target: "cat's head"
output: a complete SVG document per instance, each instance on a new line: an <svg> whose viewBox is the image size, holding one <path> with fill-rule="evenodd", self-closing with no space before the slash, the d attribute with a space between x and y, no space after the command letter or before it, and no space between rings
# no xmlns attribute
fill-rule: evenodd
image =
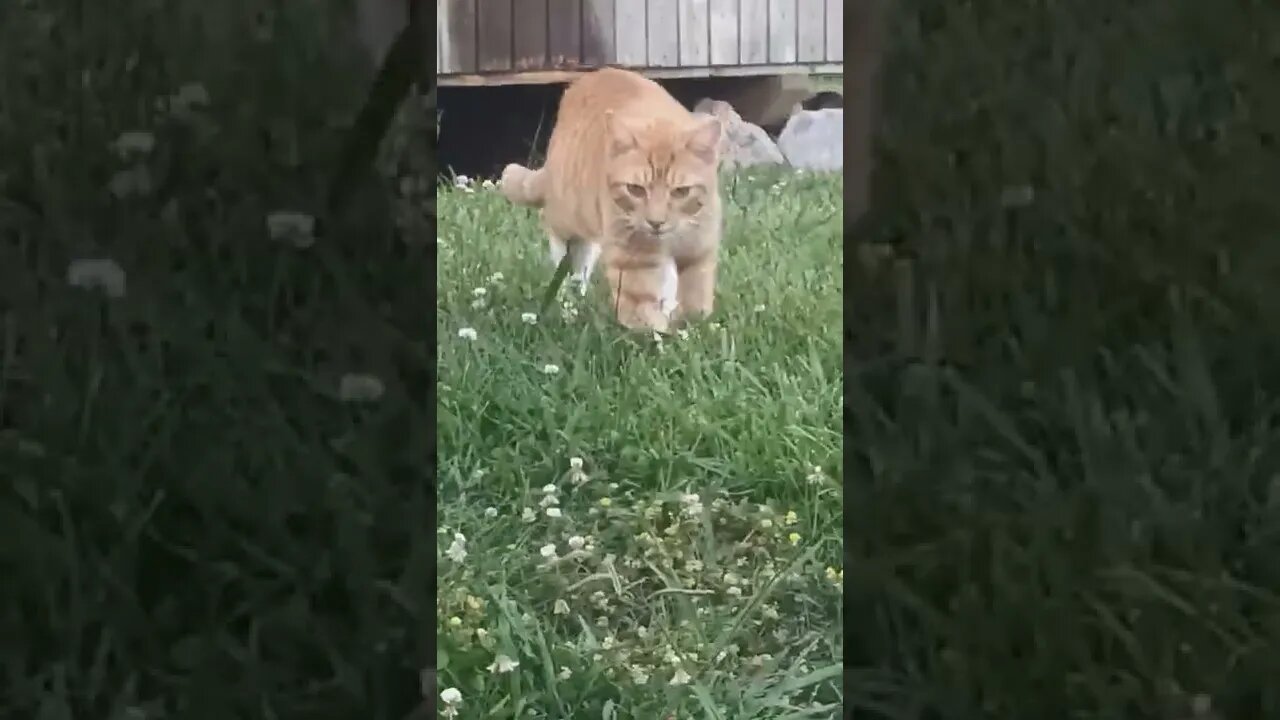
<svg viewBox="0 0 1280 720"><path fill-rule="evenodd" d="M609 112L606 116L608 147L606 159L606 174L609 195L628 230L656 238L677 234L701 221L708 206L715 202L722 124L715 116L695 115L688 121L634 119Z"/></svg>

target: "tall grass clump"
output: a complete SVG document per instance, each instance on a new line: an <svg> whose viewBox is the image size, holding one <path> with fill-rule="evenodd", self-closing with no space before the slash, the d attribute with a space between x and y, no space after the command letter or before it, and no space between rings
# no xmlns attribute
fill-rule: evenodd
<svg viewBox="0 0 1280 720"><path fill-rule="evenodd" d="M1275 84L1280 10L1272 3L1155 2L1014 4L922 2L894 9L882 84L884 111L872 208L861 241L877 248L850 288L849 445L847 615L875 620L849 625L846 652L858 669L847 703L892 718L1050 717L1269 717L1279 714L1280 630L1280 430L1276 335L1278 223Z"/></svg>
<svg viewBox="0 0 1280 720"><path fill-rule="evenodd" d="M426 243L391 224L379 183L359 182L342 214L325 214L325 194L343 139L368 85L344 3L167 2L77 3L51 1L0 4L0 399L0 598L4 661L0 669L0 716L28 718L254 717L299 718L403 717L417 701L429 629L420 624L429 594L429 462Z"/></svg>

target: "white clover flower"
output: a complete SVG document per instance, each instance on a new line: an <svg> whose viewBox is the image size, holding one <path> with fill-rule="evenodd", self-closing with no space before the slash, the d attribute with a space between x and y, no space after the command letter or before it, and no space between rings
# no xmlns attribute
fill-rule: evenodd
<svg viewBox="0 0 1280 720"><path fill-rule="evenodd" d="M695 518L700 517L704 510L699 494L685 494L681 496L681 503L683 506L682 512L686 517Z"/></svg>
<svg viewBox="0 0 1280 720"><path fill-rule="evenodd" d="M545 495L550 495L558 492L557 485L548 483L550 484L542 486L542 493Z"/></svg>
<svg viewBox="0 0 1280 720"><path fill-rule="evenodd" d="M1017 186L1009 186L1002 188L1000 195L1000 204L1006 208L1023 207L1029 205L1034 201L1035 195L1034 187L1027 185L1021 185Z"/></svg>
<svg viewBox="0 0 1280 720"><path fill-rule="evenodd" d="M640 685L644 685L648 683L650 679L650 676L646 669L640 666L634 665L629 668L633 683Z"/></svg>
<svg viewBox="0 0 1280 720"><path fill-rule="evenodd" d="M806 479L809 484L820 484L825 480L826 476L821 467L816 465L812 467L811 472L807 475Z"/></svg>
<svg viewBox="0 0 1280 720"><path fill-rule="evenodd" d="M759 313L766 311L766 306L763 304L758 304L753 308L754 312Z"/></svg>
<svg viewBox="0 0 1280 720"><path fill-rule="evenodd" d="M487 295L488 289L484 287L477 287L473 289L472 294L477 297L483 297Z"/></svg>
<svg viewBox="0 0 1280 720"><path fill-rule="evenodd" d="M532 312L524 312L521 316L522 322L529 325L533 325L537 324L538 318L537 314Z"/></svg>
<svg viewBox="0 0 1280 720"><path fill-rule="evenodd" d="M571 470L576 470L580 471L583 465L583 461L581 457L575 457L570 457L569 464Z"/></svg>
<svg viewBox="0 0 1280 720"><path fill-rule="evenodd" d="M554 495L549 494L543 496L539 501L539 506L544 508L553 505L558 505L560 500Z"/></svg>
<svg viewBox="0 0 1280 720"><path fill-rule="evenodd" d="M494 662L490 664L487 668L491 673L498 674L502 674L511 672L519 667L520 663L504 654L499 654L495 656Z"/></svg>
<svg viewBox="0 0 1280 720"><path fill-rule="evenodd" d="M554 507L546 507L545 513L548 517L555 518L561 518L563 514L560 508L552 506Z"/></svg>
<svg viewBox="0 0 1280 720"><path fill-rule="evenodd" d="M491 506L486 508L483 512L484 518L494 518L498 516L498 510L494 507Z"/></svg>
<svg viewBox="0 0 1280 720"><path fill-rule="evenodd" d="M137 165L114 173L108 183L107 189L115 198L122 199L133 197L139 197L149 195L152 189L152 184L150 172L145 166Z"/></svg>
<svg viewBox="0 0 1280 720"><path fill-rule="evenodd" d="M206 88L201 84L197 82L191 82L181 85L173 97L177 100L189 106L206 105L210 103L210 97Z"/></svg>
<svg viewBox="0 0 1280 720"><path fill-rule="evenodd" d="M581 550L586 544L586 540L582 536L574 535L569 538L567 542L570 548L574 550Z"/></svg>
<svg viewBox="0 0 1280 720"><path fill-rule="evenodd" d="M153 151L155 144L155 138L152 133L143 131L131 131L121 133L113 143L112 147L116 154L123 159L128 159L149 154Z"/></svg>
<svg viewBox="0 0 1280 720"><path fill-rule="evenodd" d="M562 667L558 673L557 678L562 681L566 681L570 679L573 673L570 668L566 667Z"/></svg>
<svg viewBox="0 0 1280 720"><path fill-rule="evenodd" d="M384 393L384 385L380 379L373 375L361 374L344 374L339 382L338 391L338 398L345 402L370 402L378 400Z"/></svg>
<svg viewBox="0 0 1280 720"><path fill-rule="evenodd" d="M554 364L545 364L542 369L543 374L550 376L558 374L561 370L559 366Z"/></svg>
<svg viewBox="0 0 1280 720"><path fill-rule="evenodd" d="M462 704L462 696L459 690L453 687L448 687L440 693L440 700L447 705L451 705L456 706Z"/></svg>
<svg viewBox="0 0 1280 720"><path fill-rule="evenodd" d="M505 278L504 273L500 272L495 272L489 276L489 282L494 284L501 283Z"/></svg>
<svg viewBox="0 0 1280 720"><path fill-rule="evenodd" d="M469 327L465 327L458 330L458 337L467 340L475 341L478 336L475 329Z"/></svg>
<svg viewBox="0 0 1280 720"><path fill-rule="evenodd" d="M682 668L678 668L673 675L669 683L671 686L680 686L688 684L692 679L688 672L687 672Z"/></svg>
<svg viewBox="0 0 1280 720"><path fill-rule="evenodd" d="M555 543L550 543L543 546L539 549L539 553L543 558L552 559L557 558L557 549Z"/></svg>
<svg viewBox="0 0 1280 720"><path fill-rule="evenodd" d="M487 300L483 297L476 297L471 303L471 309L484 309L487 305Z"/></svg>
<svg viewBox="0 0 1280 720"><path fill-rule="evenodd" d="M126 294L126 274L119 264L110 259L76 259L69 264L67 274L67 282L70 286L90 290L101 291L107 298L120 298Z"/></svg>
<svg viewBox="0 0 1280 720"><path fill-rule="evenodd" d="M191 82L180 86L176 92L167 99L168 110L176 117L185 117L191 115L195 109L208 106L210 102L210 97L206 87L199 83Z"/></svg>
<svg viewBox="0 0 1280 720"><path fill-rule="evenodd" d="M522 509L521 520L527 523L532 522L536 519L536 513L532 508L526 507Z"/></svg>
<svg viewBox="0 0 1280 720"><path fill-rule="evenodd" d="M462 533L459 532L454 534L454 540L446 551L446 555L454 562L460 564L464 562L467 556L466 546L465 548L466 538Z"/></svg>
<svg viewBox="0 0 1280 720"><path fill-rule="evenodd" d="M557 599L553 608L553 614L560 615L568 614L570 610L568 603L563 599Z"/></svg>
<svg viewBox="0 0 1280 720"><path fill-rule="evenodd" d="M482 188L489 190L495 189L496 185L493 180L488 179L484 179L481 183Z"/></svg>
<svg viewBox="0 0 1280 720"><path fill-rule="evenodd" d="M737 586L730 586L725 591L727 595L737 598L742 596L742 589Z"/></svg>
<svg viewBox="0 0 1280 720"><path fill-rule="evenodd" d="M305 248L314 244L315 219L312 215L294 211L281 210L267 214L266 223L269 237L273 240L282 240L290 242L296 247Z"/></svg>

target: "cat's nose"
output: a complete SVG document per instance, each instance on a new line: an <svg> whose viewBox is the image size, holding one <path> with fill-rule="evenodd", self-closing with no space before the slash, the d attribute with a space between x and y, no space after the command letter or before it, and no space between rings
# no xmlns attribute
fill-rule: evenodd
<svg viewBox="0 0 1280 720"><path fill-rule="evenodd" d="M662 228L665 223L660 220L647 220L648 224L652 231L658 231Z"/></svg>

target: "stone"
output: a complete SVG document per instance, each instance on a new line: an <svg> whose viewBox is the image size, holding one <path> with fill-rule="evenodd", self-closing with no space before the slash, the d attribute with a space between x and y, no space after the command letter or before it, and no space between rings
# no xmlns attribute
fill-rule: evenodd
<svg viewBox="0 0 1280 720"><path fill-rule="evenodd" d="M822 109L813 111L803 110L792 115L778 137L777 147L790 165L798 169L814 171L841 171L843 166L844 109Z"/></svg>
<svg viewBox="0 0 1280 720"><path fill-rule="evenodd" d="M726 102L704 98L695 105L693 112L717 117L720 121L723 129L720 148L721 156L721 167L730 170L761 165L776 165L785 164L785 158L776 144L762 128L746 121Z"/></svg>

